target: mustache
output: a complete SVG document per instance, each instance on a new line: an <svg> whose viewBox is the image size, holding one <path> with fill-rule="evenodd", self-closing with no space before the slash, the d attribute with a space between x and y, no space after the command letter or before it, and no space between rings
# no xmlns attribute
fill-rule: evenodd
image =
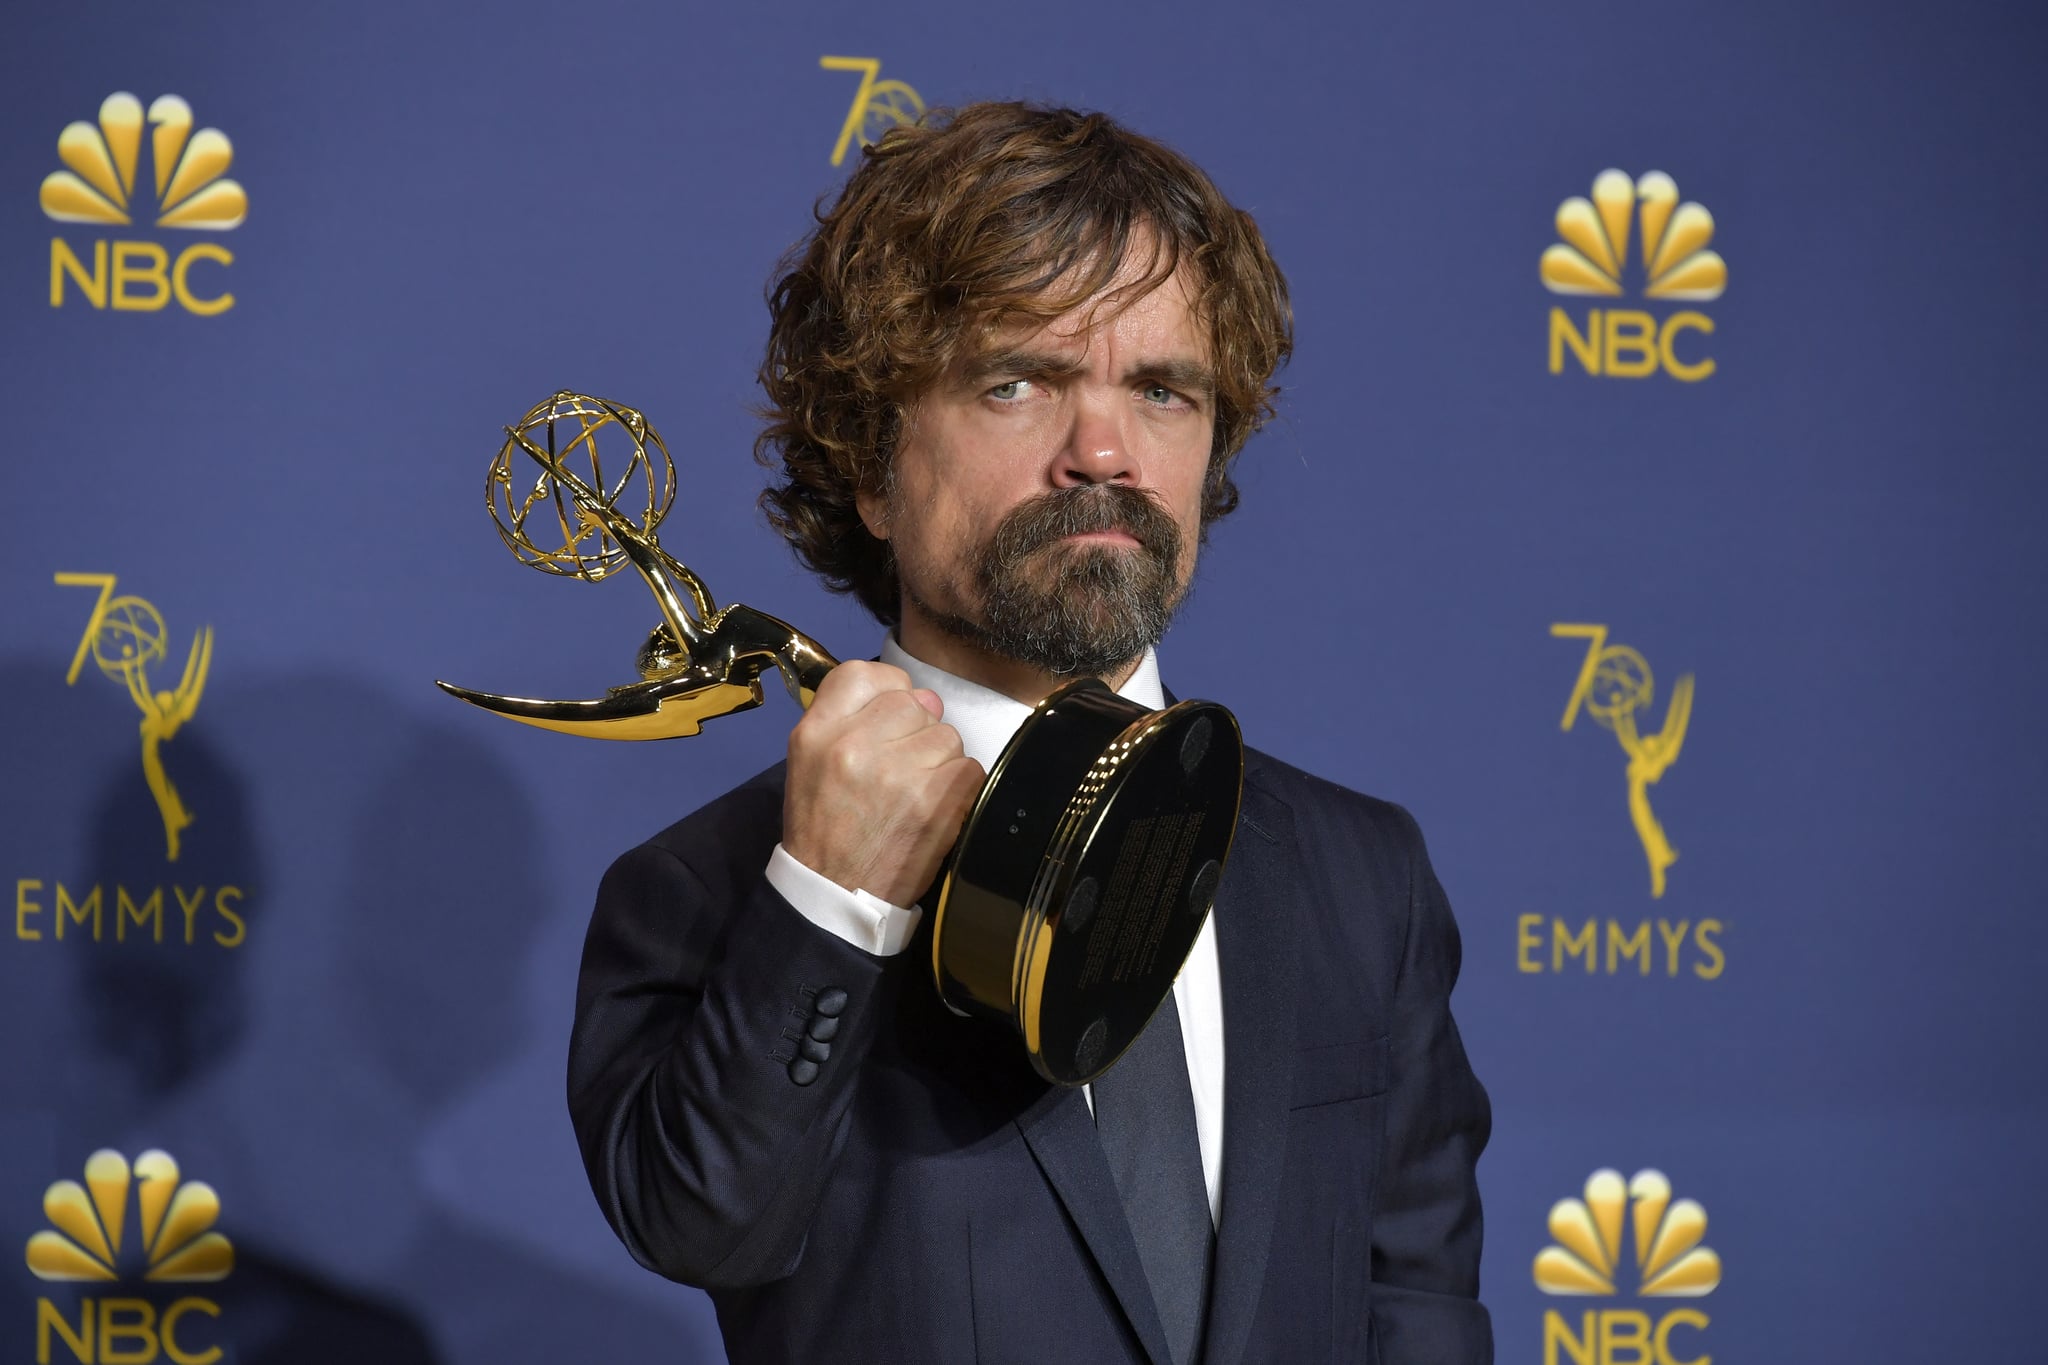
<svg viewBox="0 0 2048 1365"><path fill-rule="evenodd" d="M1119 531L1131 536L1146 553L1171 565L1181 550L1179 526L1155 495L1144 489L1118 484L1096 484L1055 489L1021 503L1003 518L987 545L987 559L1000 563L1013 562L1067 537L1082 534Z"/></svg>

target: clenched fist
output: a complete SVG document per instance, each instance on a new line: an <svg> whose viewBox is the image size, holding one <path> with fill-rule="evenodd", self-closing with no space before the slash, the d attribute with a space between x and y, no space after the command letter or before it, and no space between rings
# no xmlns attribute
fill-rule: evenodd
<svg viewBox="0 0 2048 1365"><path fill-rule="evenodd" d="M783 821L783 846L797 861L848 890L861 890L898 906L909 906L930 886L984 783L983 768L964 754L959 732L942 721L943 704L933 691L913 688L907 672L889 664L855 661L837 665L818 688L814 702L790 735Z"/></svg>

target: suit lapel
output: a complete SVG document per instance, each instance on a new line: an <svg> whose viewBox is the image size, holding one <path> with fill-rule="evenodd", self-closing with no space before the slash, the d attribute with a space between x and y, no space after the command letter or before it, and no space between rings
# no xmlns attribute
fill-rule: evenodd
<svg viewBox="0 0 2048 1365"><path fill-rule="evenodd" d="M1238 831L1216 909L1225 1037L1225 1152L1219 1228L1203 1352L1204 1365L1234 1365L1241 1358L1263 1288L1285 1157L1295 1044L1292 984L1300 865L1291 810L1247 776ZM1165 1365L1170 1360L1162 1326L1084 1096L1076 1089L1049 1086L1017 1119L1018 1127L1153 1361Z"/></svg>
<svg viewBox="0 0 2048 1365"><path fill-rule="evenodd" d="M1266 791L1248 764L1239 825L1215 912L1225 1037L1225 1150L1218 1235L1202 1353L1203 1365L1233 1365L1241 1359L1262 1292L1284 1166L1295 1053L1295 1018L1292 1008L1297 890L1302 867L1290 807ZM1086 1102L1079 1090L1052 1086L1016 1122L1155 1365L1171 1362L1162 1326Z"/></svg>
<svg viewBox="0 0 2048 1365"><path fill-rule="evenodd" d="M1204 1365L1234 1365L1241 1357L1263 1289L1287 1142L1295 1049L1293 970L1301 868L1290 807L1266 793L1248 772L1239 827L1215 909L1225 1038L1225 1119L1220 1221L1205 1333Z"/></svg>
<svg viewBox="0 0 2048 1365"><path fill-rule="evenodd" d="M1170 1365L1170 1354L1145 1273L1084 1096L1078 1088L1052 1086L1016 1120L1036 1160L1076 1226L1154 1365Z"/></svg>

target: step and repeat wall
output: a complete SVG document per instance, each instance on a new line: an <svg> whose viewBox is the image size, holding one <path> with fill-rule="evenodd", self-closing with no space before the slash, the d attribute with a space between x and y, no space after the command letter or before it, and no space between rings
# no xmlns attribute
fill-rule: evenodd
<svg viewBox="0 0 2048 1365"><path fill-rule="evenodd" d="M1415 811L1460 919L1466 962L1453 1004L1497 1119L1480 1171L1487 1215L1483 1292L1507 1363L2019 1359L2042 1348L2024 1305L2048 1206L2038 1171L2044 1097L2042 445L2044 23L2029 6L933 4L145 5L20 0L0 22L0 329L6 362L9 532L1 539L0 1243L0 1360L484 1362L722 1359L709 1301L632 1265L590 1198L565 1113L563 1067L581 935L599 873L614 855L779 757L794 711L782 697L677 744L601 745L512 726L437 693L434 679L531 696L589 696L628 679L654 605L636 581L590 585L521 571L493 533L481 494L505 425L560 387L642 407L677 457L681 488L663 542L717 593L790 618L845 656L872 652L878 629L799 571L757 513L752 415L770 269L875 138L929 107L1008 97L1102 109L1190 154L1259 221L1293 286L1299 330L1279 419L1242 456L1243 507L1209 541L1194 596L1160 652L1170 687L1235 707L1252 745Z"/></svg>

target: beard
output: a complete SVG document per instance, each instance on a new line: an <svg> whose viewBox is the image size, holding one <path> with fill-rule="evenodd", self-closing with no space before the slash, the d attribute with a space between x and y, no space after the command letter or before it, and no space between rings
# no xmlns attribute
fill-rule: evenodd
<svg viewBox="0 0 2048 1365"><path fill-rule="evenodd" d="M1183 545L1179 525L1150 493L1124 485L1100 484L1057 489L1026 501L1009 511L969 565L982 620L935 608L904 584L909 601L936 626L985 652L1061 676L1105 676L1134 661L1161 638L1186 593L1179 574ZM1138 542L1133 546L1065 542L1068 536L1120 530Z"/></svg>

